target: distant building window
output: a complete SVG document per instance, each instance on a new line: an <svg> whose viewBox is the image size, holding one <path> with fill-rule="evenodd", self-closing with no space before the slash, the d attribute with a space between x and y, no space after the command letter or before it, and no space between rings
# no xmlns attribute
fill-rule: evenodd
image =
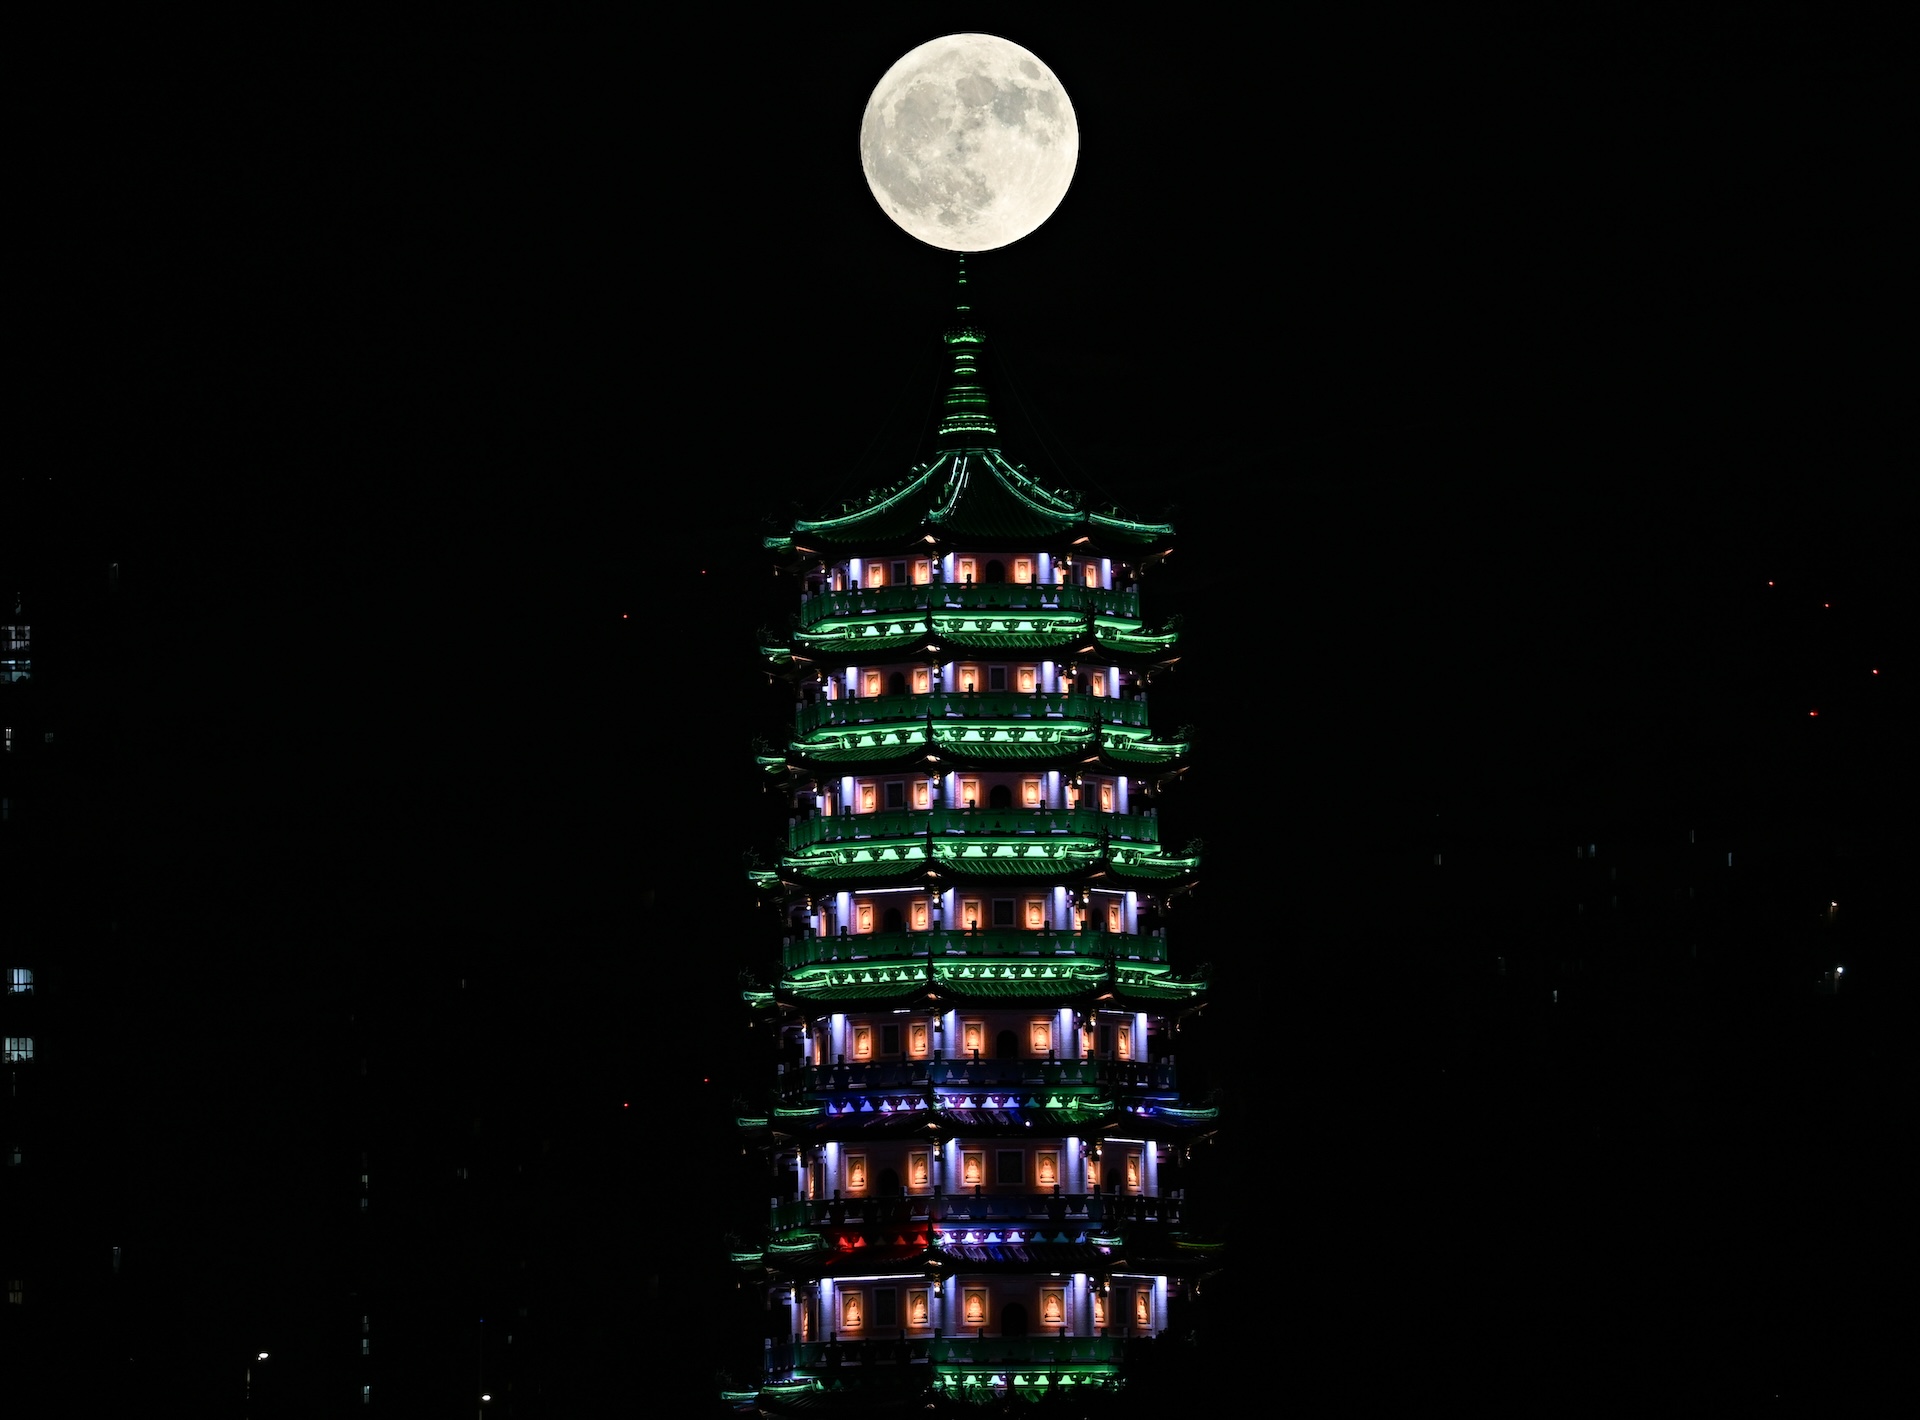
<svg viewBox="0 0 1920 1420"><path fill-rule="evenodd" d="M8 1301L10 1305L24 1305L24 1283L22 1279L14 1278L9 1280L8 1291Z"/></svg>
<svg viewBox="0 0 1920 1420"><path fill-rule="evenodd" d="M5 1037L5 1059L10 1063L31 1061L33 1057L33 1039L29 1037Z"/></svg>
<svg viewBox="0 0 1920 1420"><path fill-rule="evenodd" d="M370 1332L370 1316L363 1314L362 1321L362 1326L363 1334Z"/></svg>
<svg viewBox="0 0 1920 1420"><path fill-rule="evenodd" d="M16 1167L21 1166L23 1159L22 1147L17 1143L9 1146L8 1157L8 1167Z"/></svg>
<svg viewBox="0 0 1920 1420"><path fill-rule="evenodd" d="M362 1357L370 1355L370 1340L364 1336L361 1343L361 1353Z"/></svg>
<svg viewBox="0 0 1920 1420"><path fill-rule="evenodd" d="M370 1385L362 1385L362 1400L363 1404L370 1404Z"/></svg>
<svg viewBox="0 0 1920 1420"><path fill-rule="evenodd" d="M34 981L32 969L15 967L9 970L9 992L16 994L32 994Z"/></svg>

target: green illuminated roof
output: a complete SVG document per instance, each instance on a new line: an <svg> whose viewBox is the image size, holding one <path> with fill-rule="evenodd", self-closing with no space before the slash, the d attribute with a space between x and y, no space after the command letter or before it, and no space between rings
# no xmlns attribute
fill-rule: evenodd
<svg viewBox="0 0 1920 1420"><path fill-rule="evenodd" d="M871 491L822 516L796 520L790 537L767 538L768 547L816 552L905 545L931 536L940 542L966 541L978 547L1065 545L1083 538L1105 550L1143 550L1172 536L1172 525L1129 520L1117 508L1101 512L1088 509L1083 494L1046 487L1004 456L982 376L985 339L967 304L958 304L953 324L942 335L952 363L937 436L939 453L894 484Z"/></svg>

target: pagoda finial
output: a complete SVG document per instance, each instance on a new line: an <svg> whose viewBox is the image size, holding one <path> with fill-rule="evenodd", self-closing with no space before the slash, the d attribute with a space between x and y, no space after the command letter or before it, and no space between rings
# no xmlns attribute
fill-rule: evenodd
<svg viewBox="0 0 1920 1420"><path fill-rule="evenodd" d="M939 446L948 449L980 445L997 440L998 432L990 414L985 390L980 382L979 361L984 348L984 333L973 320L965 254L959 256L953 321L942 337L952 354L953 364L938 434Z"/></svg>

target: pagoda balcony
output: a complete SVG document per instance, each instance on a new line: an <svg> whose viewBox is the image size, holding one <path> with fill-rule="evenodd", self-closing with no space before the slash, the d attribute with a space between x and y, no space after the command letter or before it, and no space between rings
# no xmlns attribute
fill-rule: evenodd
<svg viewBox="0 0 1920 1420"><path fill-rule="evenodd" d="M1116 617L1139 618L1139 594L1135 591L1091 587L1066 583L982 583L966 584L937 581L921 584L820 592L803 598L799 614L800 629L810 629L831 618L953 610L1036 610L1075 611Z"/></svg>
<svg viewBox="0 0 1920 1420"><path fill-rule="evenodd" d="M1179 1222L1184 1201L1177 1197L1124 1192L1057 1194L981 1193L915 1193L885 1196L787 1200L774 1205L769 1224L775 1231L852 1224L886 1226L947 1223L974 1224L1013 1222L1056 1223L1071 1220L1097 1227L1143 1222Z"/></svg>
<svg viewBox="0 0 1920 1420"><path fill-rule="evenodd" d="M1131 935L1085 930L983 928L975 931L887 932L822 938L815 936L788 940L783 948L784 966L789 970L809 965L868 961L962 957L988 959L1080 958L1092 966L1104 966L1107 960L1163 965L1169 960L1164 936Z"/></svg>
<svg viewBox="0 0 1920 1420"><path fill-rule="evenodd" d="M774 1342L768 1355L771 1374L829 1374L841 1367L875 1367L917 1365L999 1371L1014 1367L1114 1368L1123 1358L1128 1338L1123 1335L1036 1335L1008 1337L977 1334L960 1337L909 1337L903 1332L896 1337L852 1340Z"/></svg>
<svg viewBox="0 0 1920 1420"><path fill-rule="evenodd" d="M870 813L819 815L795 821L788 832L791 852L821 844L873 839L924 839L930 835L1039 836L1061 835L1156 844L1160 840L1156 815L1111 813L1085 808L1051 809L943 808L939 809L889 809Z"/></svg>
<svg viewBox="0 0 1920 1420"><path fill-rule="evenodd" d="M796 706L797 731L803 735L819 728L891 721L922 721L953 718L1050 719L1096 722L1145 728L1148 724L1147 700L1097 696L1077 690L1068 692L970 691L840 698Z"/></svg>
<svg viewBox="0 0 1920 1420"><path fill-rule="evenodd" d="M838 1064L789 1066L779 1082L785 1091L915 1088L926 1086L985 1086L1028 1085L1050 1088L1075 1085L1164 1090L1177 1090L1176 1066L1167 1061L1137 1061L1023 1058L1019 1059L892 1060Z"/></svg>

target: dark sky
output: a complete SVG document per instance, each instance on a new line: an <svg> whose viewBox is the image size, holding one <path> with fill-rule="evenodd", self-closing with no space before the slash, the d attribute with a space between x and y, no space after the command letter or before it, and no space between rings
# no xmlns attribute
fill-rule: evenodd
<svg viewBox="0 0 1920 1420"><path fill-rule="evenodd" d="M763 518L891 478L920 456L952 260L894 229L867 194L854 139L869 89L898 55L949 27L888 6L599 27L480 4L444 25L315 14L60 37L26 106L31 255L21 260L23 465L64 485L72 545L112 547L149 626L127 722L157 844L175 813L253 872L213 901L236 942L263 913L355 915L317 883L376 881L407 923L577 919L584 934L659 927L635 885L722 895L759 835L746 740L780 718L757 673L754 629L783 615L758 547ZM1081 161L1065 203L1035 236L973 262L1010 451L1152 515L1172 507L1187 540L1153 599L1187 617L1192 651L1162 701L1203 752L1170 836L1207 838L1220 887L1277 879L1283 900L1333 871L1356 883L1443 812L1571 840L1597 823L1794 825L1883 842L1912 705L1897 611L1912 602L1911 558L1893 513L1897 150L1886 37L1803 11L1744 17L1264 20L1257 28L1210 12L1154 24L985 5L964 21L1033 49L1063 80L1081 121ZM673 967L695 994L725 988L747 948ZM1249 802L1274 800L1285 816L1250 832ZM658 856L691 833L703 846L691 866ZM429 884L408 853L438 844Z"/></svg>

